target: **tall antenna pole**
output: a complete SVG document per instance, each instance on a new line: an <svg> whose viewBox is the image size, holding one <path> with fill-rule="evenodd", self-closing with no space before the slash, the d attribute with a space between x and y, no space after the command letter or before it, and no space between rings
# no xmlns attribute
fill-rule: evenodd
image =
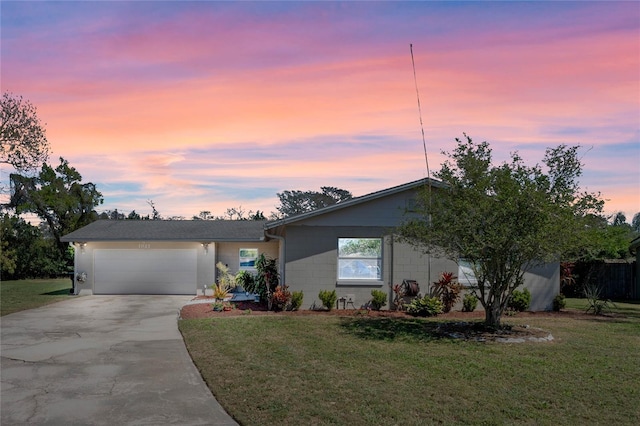
<svg viewBox="0 0 640 426"><path fill-rule="evenodd" d="M429 167L427 149L422 116L420 99L418 87L416 74L414 57L412 44L410 44L410 48L411 56L413 71L414 80L416 92L419 115L421 130L423 145L426 166L427 172L427 176L429 183L429 189L431 188L430 181L430 171Z"/></svg>
<svg viewBox="0 0 640 426"><path fill-rule="evenodd" d="M413 47L410 43L410 48L413 71L417 100L420 122L422 137L425 160L427 171L428 199L429 207L431 206L432 194L432 188L430 176L430 170L428 161L428 157L424 129L422 116L420 99L417 81L414 57L413 52ZM430 253L427 253L427 285L428 287L431 280L431 274L432 258Z"/></svg>

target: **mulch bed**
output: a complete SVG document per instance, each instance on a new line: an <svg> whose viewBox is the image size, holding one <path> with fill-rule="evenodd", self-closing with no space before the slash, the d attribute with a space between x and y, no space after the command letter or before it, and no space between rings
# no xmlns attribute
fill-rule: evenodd
<svg viewBox="0 0 640 426"><path fill-rule="evenodd" d="M278 312L268 311L265 305L253 302L234 302L235 308L230 311L213 311L210 303L200 303L183 306L180 317L184 319L207 318L213 318L230 316L249 315L307 316L312 315L355 316L412 318L404 312L385 310L377 311L362 309L334 309L330 311L322 310L312 310L306 309L292 312L288 311ZM547 317L556 318L586 318L593 319L595 316L576 310L564 310L560 312L519 312L513 317L522 318L543 318ZM464 320L476 320L484 318L484 311L477 310L473 312L452 311L448 313L437 315L441 319L450 319L455 321ZM213 304L214 298L199 296L198 300L210 300ZM508 320L510 316L504 315L502 320Z"/></svg>
<svg viewBox="0 0 640 426"><path fill-rule="evenodd" d="M483 327L481 321L484 317L484 311L477 310L473 312L452 311L448 313L438 315L439 319L447 320L438 326L437 334L443 337L450 337L467 340L518 343L527 341L538 342L549 342L554 339L548 331L528 326L507 326L500 330L488 330ZM315 315L349 317L413 318L404 312L384 310L378 311L359 309L310 310L288 311L279 312L269 311L265 305L253 302L242 302L234 303L235 308L229 311L216 311L212 309L213 298L200 296L196 299L210 300L211 303L200 303L187 305L182 308L180 315L181 319L217 318L224 317L245 316L249 315L254 316L304 316ZM512 316L504 314L503 323L508 322L508 318L558 318L607 320L617 317L613 315L597 317L579 310L570 309L557 312L520 312Z"/></svg>

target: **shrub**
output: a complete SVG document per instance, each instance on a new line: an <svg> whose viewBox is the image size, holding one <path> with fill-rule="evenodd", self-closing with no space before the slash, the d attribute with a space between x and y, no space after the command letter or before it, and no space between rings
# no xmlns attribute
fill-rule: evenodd
<svg viewBox="0 0 640 426"><path fill-rule="evenodd" d="M600 315L604 312L607 311L611 312L611 305L616 306L613 302L607 299L607 300L601 298L601 288L593 284L589 284L584 287L583 292L584 295L587 300L588 306L585 312L587 313L591 312L595 315Z"/></svg>
<svg viewBox="0 0 640 426"><path fill-rule="evenodd" d="M257 273L255 277L255 287L254 292L260 295L261 301L266 302L270 305L272 299L271 296L276 289L279 283L279 275L277 267L277 260L267 257L261 253L256 261L256 267Z"/></svg>
<svg viewBox="0 0 640 426"><path fill-rule="evenodd" d="M375 289L374 288L371 292L372 297L371 304L372 309L378 311L384 306L387 304L387 294L383 291Z"/></svg>
<svg viewBox="0 0 640 426"><path fill-rule="evenodd" d="M293 311L297 311L301 306L303 302L303 296L304 296L302 291L294 291L291 296L291 304L290 309Z"/></svg>
<svg viewBox="0 0 640 426"><path fill-rule="evenodd" d="M271 296L271 305L273 309L279 311L284 309L289 303L291 299L291 294L288 290L288 286L284 285L282 286L277 286L275 290Z"/></svg>
<svg viewBox="0 0 640 426"><path fill-rule="evenodd" d="M336 290L328 291L330 290L321 290L318 296L322 303L324 307L325 307L329 310L332 310L337 300L337 295Z"/></svg>
<svg viewBox="0 0 640 426"><path fill-rule="evenodd" d="M470 293L464 295L463 302L463 312L472 312L476 309L478 301L477 295Z"/></svg>
<svg viewBox="0 0 640 426"><path fill-rule="evenodd" d="M557 295L556 295L554 299L553 300L553 311L557 312L566 307L566 305L565 296L561 293Z"/></svg>
<svg viewBox="0 0 640 426"><path fill-rule="evenodd" d="M218 281L217 279L218 284L226 288L227 289L231 289L235 287L236 283L235 276L229 272L228 266L221 262L219 262L215 265L219 272L218 275Z"/></svg>
<svg viewBox="0 0 640 426"><path fill-rule="evenodd" d="M254 275L250 272L245 270L240 270L235 276L235 280L236 286L242 287L246 292L253 293L257 293L256 288L256 284Z"/></svg>
<svg viewBox="0 0 640 426"><path fill-rule="evenodd" d="M508 303L507 308L513 311L522 312L528 309L531 301L531 292L526 288L522 291L514 290Z"/></svg>
<svg viewBox="0 0 640 426"><path fill-rule="evenodd" d="M449 312L455 304L459 301L463 286L457 282L457 278L450 272L443 272L440 277L439 281L433 283L431 290L431 296L436 297L442 301L443 305L443 312Z"/></svg>
<svg viewBox="0 0 640 426"><path fill-rule="evenodd" d="M228 296L229 292L229 288L228 288L221 283L220 282L214 286L213 289L213 295L216 300L222 300L226 298Z"/></svg>
<svg viewBox="0 0 640 426"><path fill-rule="evenodd" d="M443 312L443 304L439 298L427 295L421 298L417 298L413 299L411 303L407 305L406 310L407 313L414 316L435 316Z"/></svg>

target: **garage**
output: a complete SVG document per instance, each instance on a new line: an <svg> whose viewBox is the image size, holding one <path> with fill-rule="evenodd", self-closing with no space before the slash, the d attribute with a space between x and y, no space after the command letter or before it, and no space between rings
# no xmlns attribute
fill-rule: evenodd
<svg viewBox="0 0 640 426"><path fill-rule="evenodd" d="M102 249L94 251L94 294L195 294L197 287L197 253L195 249L167 249L123 250Z"/></svg>

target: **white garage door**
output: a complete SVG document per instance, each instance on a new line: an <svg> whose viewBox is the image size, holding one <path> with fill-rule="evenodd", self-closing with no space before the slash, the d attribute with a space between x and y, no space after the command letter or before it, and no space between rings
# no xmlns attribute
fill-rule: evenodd
<svg viewBox="0 0 640 426"><path fill-rule="evenodd" d="M197 286L197 250L167 250L95 250L94 255L94 294L195 294Z"/></svg>

